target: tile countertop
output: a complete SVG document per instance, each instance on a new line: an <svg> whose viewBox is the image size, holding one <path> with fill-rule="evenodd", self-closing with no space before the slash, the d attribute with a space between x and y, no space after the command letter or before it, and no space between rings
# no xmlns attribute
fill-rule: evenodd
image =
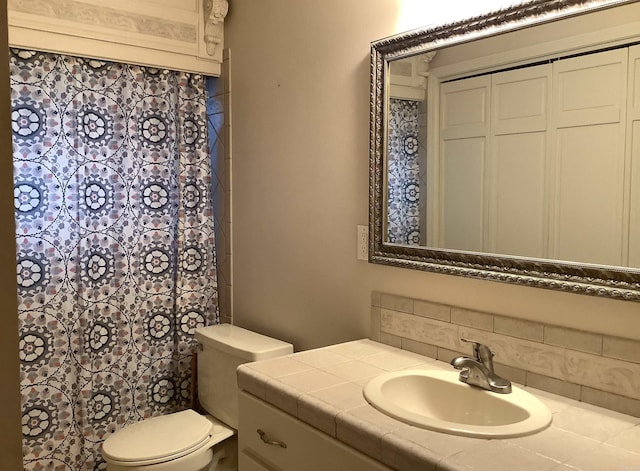
<svg viewBox="0 0 640 471"><path fill-rule="evenodd" d="M405 424L379 412L368 404L362 395L362 388L370 379L384 372L415 368L451 370L449 364L369 340L359 340L242 365L238 369L238 383L240 388L371 457L398 471L458 470L495 471L531 470L536 471L640 471L640 419L586 404L549 393L518 385L543 401L553 412L553 424L544 431L526 437L490 440L457 436L427 430Z"/></svg>

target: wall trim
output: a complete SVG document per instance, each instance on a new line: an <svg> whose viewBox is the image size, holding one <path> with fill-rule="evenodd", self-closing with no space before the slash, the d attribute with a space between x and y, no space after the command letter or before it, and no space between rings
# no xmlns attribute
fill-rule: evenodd
<svg viewBox="0 0 640 471"><path fill-rule="evenodd" d="M148 0L138 0L132 3L121 0L111 1L108 7L93 0L8 0L9 45L13 47L80 56L200 73L212 76L220 76L224 35L224 20L228 11L228 2L224 0L170 0L159 2Z"/></svg>

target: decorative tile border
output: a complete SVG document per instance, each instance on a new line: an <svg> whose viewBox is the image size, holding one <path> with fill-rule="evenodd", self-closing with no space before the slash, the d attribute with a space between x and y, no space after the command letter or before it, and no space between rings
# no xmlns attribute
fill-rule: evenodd
<svg viewBox="0 0 640 471"><path fill-rule="evenodd" d="M463 337L486 343L495 353L496 372L515 382L635 416L640 418L640 341L587 332L489 313L476 311L373 291L371 311L372 318L371 339L446 362L459 354L471 355L471 346L459 340Z"/></svg>

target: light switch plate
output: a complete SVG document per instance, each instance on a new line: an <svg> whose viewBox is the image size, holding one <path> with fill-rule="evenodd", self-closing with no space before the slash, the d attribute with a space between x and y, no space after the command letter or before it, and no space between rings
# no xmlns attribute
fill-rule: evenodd
<svg viewBox="0 0 640 471"><path fill-rule="evenodd" d="M368 261L368 249L369 241L368 226L362 225L357 225L357 259L360 260Z"/></svg>

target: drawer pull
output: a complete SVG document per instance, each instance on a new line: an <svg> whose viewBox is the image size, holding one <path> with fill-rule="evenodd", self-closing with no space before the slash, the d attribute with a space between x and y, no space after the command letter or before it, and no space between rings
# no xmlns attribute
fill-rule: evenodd
<svg viewBox="0 0 640 471"><path fill-rule="evenodd" d="M265 444L271 445L278 446L282 448L287 448L287 446L285 442L270 439L263 430L257 428L257 432L261 439Z"/></svg>

